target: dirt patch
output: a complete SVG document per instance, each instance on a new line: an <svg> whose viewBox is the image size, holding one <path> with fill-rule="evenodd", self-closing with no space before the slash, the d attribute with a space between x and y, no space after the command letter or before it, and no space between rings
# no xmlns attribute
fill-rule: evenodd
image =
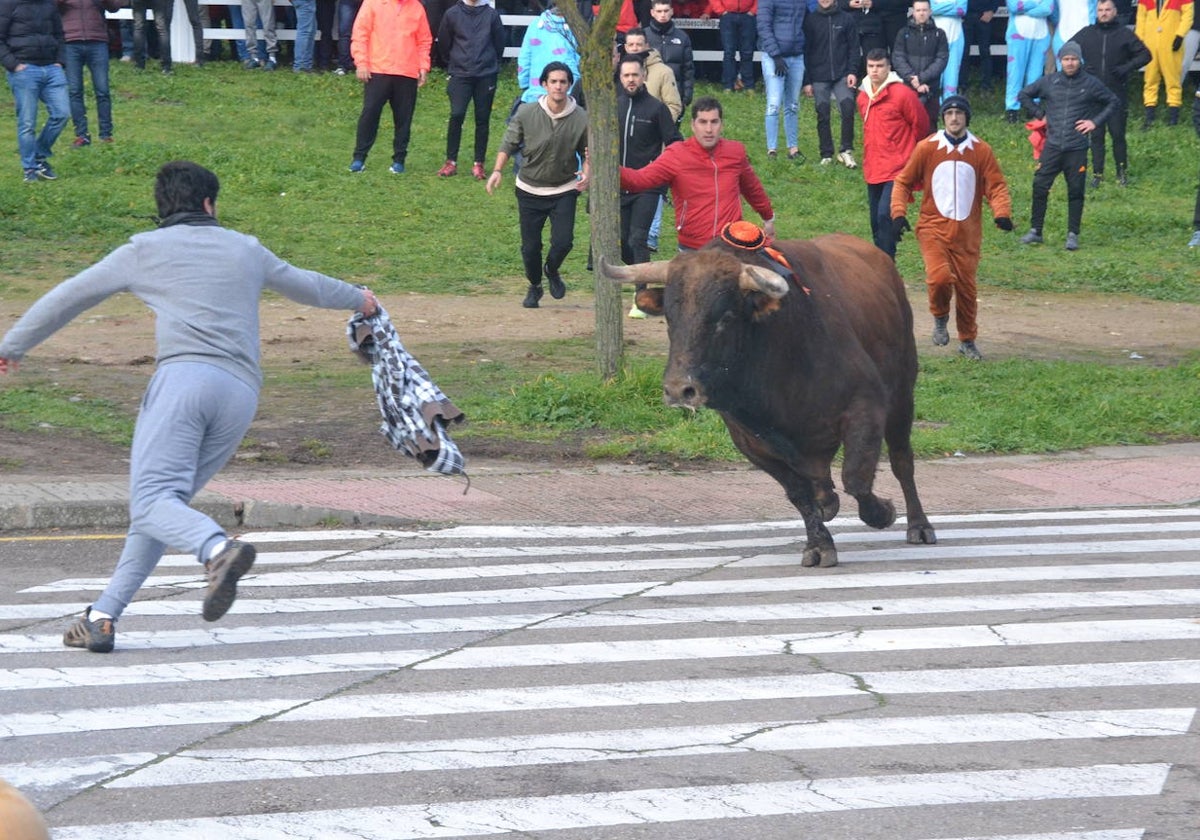
<svg viewBox="0 0 1200 840"><path fill-rule="evenodd" d="M264 471L292 466L370 467L394 458L377 432L377 415L369 387L350 405L271 381L298 367L350 368L356 364L344 346L344 314L299 306L286 301L267 301L262 309L263 364L269 379L245 448L227 469ZM1017 357L1166 365L1200 349L1200 306L1101 296L984 291L980 299L980 348L991 358ZM406 344L437 379L439 364L454 354L517 365L528 363L528 341L591 337L595 328L590 296L570 294L537 310L523 310L516 298L439 296L408 294L383 299ZM95 308L36 350L24 363L23 374L49 378L68 388L81 388L104 396L132 414L153 368L153 317L135 300L125 295ZM65 475L125 472L128 464L128 450L58 433L0 433L0 473ZM477 437L462 441L469 457L502 457L567 464L581 462L585 437L577 434L545 444ZM667 353L666 329L661 319L625 320L625 337L643 353ZM927 347L930 323L920 287L910 289L922 353L954 352ZM13 302L0 300L0 333L22 312ZM19 385L20 375L0 387Z"/></svg>

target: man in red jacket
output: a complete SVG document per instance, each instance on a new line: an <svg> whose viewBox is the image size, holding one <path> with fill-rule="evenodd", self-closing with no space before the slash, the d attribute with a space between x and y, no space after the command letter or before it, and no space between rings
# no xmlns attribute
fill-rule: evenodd
<svg viewBox="0 0 1200 840"><path fill-rule="evenodd" d="M891 221L891 197L894 179L906 164L917 142L931 132L928 116L916 93L892 69L887 54L883 49L873 49L866 55L866 75L857 97L858 108L863 118L863 173L867 186L873 242L894 259L896 248Z"/></svg>
<svg viewBox="0 0 1200 840"><path fill-rule="evenodd" d="M775 217L772 205L760 180L752 168L743 144L722 137L722 106L716 98L702 97L693 103L692 138L668 146L659 157L641 169L620 168L620 187L625 192L641 192L666 185L672 190L679 250L697 250L718 235L726 223L742 220L742 197L761 216L768 243L775 239Z"/></svg>

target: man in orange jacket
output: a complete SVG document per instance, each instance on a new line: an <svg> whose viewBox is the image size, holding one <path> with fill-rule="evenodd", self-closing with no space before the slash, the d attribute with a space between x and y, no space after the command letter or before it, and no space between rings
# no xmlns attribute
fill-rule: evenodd
<svg viewBox="0 0 1200 840"><path fill-rule="evenodd" d="M364 170L367 156L376 139L381 113L385 104L390 104L394 122L393 161L389 170L393 174L403 174L418 90L426 81L431 65L432 36L425 10L420 0L364 0L354 21L351 50L358 78L364 83L363 105L357 128L356 143L349 171L357 174Z"/></svg>

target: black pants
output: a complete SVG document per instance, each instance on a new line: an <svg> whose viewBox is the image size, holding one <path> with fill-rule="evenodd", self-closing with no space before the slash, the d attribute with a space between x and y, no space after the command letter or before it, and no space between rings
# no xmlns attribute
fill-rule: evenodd
<svg viewBox="0 0 1200 840"><path fill-rule="evenodd" d="M853 150L855 117L856 112L855 95L848 86L844 78L829 82L812 81L817 122L817 132L821 158L832 158L834 153L831 123L831 99L836 98L840 116L840 141L837 152Z"/></svg>
<svg viewBox="0 0 1200 840"><path fill-rule="evenodd" d="M971 44L977 45L979 52L979 85L984 90L991 90L993 86L994 69L991 52L991 21L986 22L982 21L978 12L968 12L963 20L964 42L964 49L960 73L959 90L965 90L967 86Z"/></svg>
<svg viewBox="0 0 1200 840"><path fill-rule="evenodd" d="M521 239L521 255L526 277L531 285L540 285L542 280L542 234L547 218L550 223L550 246L544 262L553 272L559 269L572 249L578 191L574 189L552 196L534 195L516 187Z"/></svg>
<svg viewBox="0 0 1200 840"><path fill-rule="evenodd" d="M401 164L405 162L418 90L418 79L410 77L380 74L373 74L364 86L363 105L357 128L356 142L353 158L357 160L365 160L375 141L384 104L390 104L394 122L393 161Z"/></svg>
<svg viewBox="0 0 1200 840"><path fill-rule="evenodd" d="M335 40L333 36L334 22L336 14L336 0L317 0L316 7L316 23L320 34L320 38L316 45L316 66L321 69L327 69L332 66L335 49Z"/></svg>
<svg viewBox="0 0 1200 840"><path fill-rule="evenodd" d="M1067 185L1068 209L1068 232L1079 234L1083 210L1086 173L1087 149L1064 150L1048 145L1042 151L1039 167L1034 174L1031 219L1031 227L1041 233L1046 213L1048 196L1054 181L1061 172Z"/></svg>
<svg viewBox="0 0 1200 840"><path fill-rule="evenodd" d="M173 0L132 0L133 28L133 56L136 67L144 68L146 57L146 46L145 29L147 8L154 12L154 24L158 37L158 45L161 68L166 71L172 68L172 61L170 43L170 29L174 5Z"/></svg>
<svg viewBox="0 0 1200 840"><path fill-rule="evenodd" d="M474 102L474 117L475 129L473 162L485 162L489 135L489 124L497 83L497 74L483 77L467 77L453 76L448 79L447 90L450 102L450 112L447 135L446 160L457 160L468 105Z"/></svg>
<svg viewBox="0 0 1200 840"><path fill-rule="evenodd" d="M894 180L875 184L867 183L867 188L873 243L895 261L896 245L891 224L891 197L894 185Z"/></svg>
<svg viewBox="0 0 1200 840"><path fill-rule="evenodd" d="M1194 224L1194 230L1200 231L1200 188L1198 188L1195 208L1193 226Z"/></svg>
<svg viewBox="0 0 1200 840"><path fill-rule="evenodd" d="M650 253L648 242L649 230L656 212L661 195L653 190L640 193L622 194L620 206L620 232L621 256L624 263L629 265L650 262Z"/></svg>
<svg viewBox="0 0 1200 840"><path fill-rule="evenodd" d="M1126 137L1127 115L1127 102L1123 96L1118 96L1119 103L1108 120L1093 131L1090 137L1092 157L1092 167L1095 174L1100 175L1105 171L1105 132L1112 133L1113 158L1119 170L1126 169L1128 161Z"/></svg>

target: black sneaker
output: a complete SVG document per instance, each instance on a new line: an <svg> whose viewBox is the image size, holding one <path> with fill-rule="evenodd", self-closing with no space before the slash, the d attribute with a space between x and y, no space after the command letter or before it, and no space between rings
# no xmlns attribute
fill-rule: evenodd
<svg viewBox="0 0 1200 840"><path fill-rule="evenodd" d="M948 316L943 317L935 317L932 338L933 344L939 346L946 346L949 342L948 327Z"/></svg>
<svg viewBox="0 0 1200 840"><path fill-rule="evenodd" d="M40 161L37 165L37 176L41 179L51 181L56 180L57 176L56 175L48 163L44 161Z"/></svg>
<svg viewBox="0 0 1200 840"><path fill-rule="evenodd" d="M541 285L535 285L531 284L523 301L522 306L525 308L539 308L539 302L545 292Z"/></svg>
<svg viewBox="0 0 1200 840"><path fill-rule="evenodd" d="M113 618L105 618L94 621L90 620L90 607L88 607L80 618L65 631L63 638L64 645L69 647L84 648L92 652L103 653L111 652L114 648L115 642L115 630Z"/></svg>
<svg viewBox="0 0 1200 840"><path fill-rule="evenodd" d="M547 262L543 267L544 276L549 280L549 287L552 298L557 299L562 299L565 295L566 291L566 287L559 271L551 269Z"/></svg>
<svg viewBox="0 0 1200 840"><path fill-rule="evenodd" d="M252 545L235 540L229 540L223 550L205 563L205 571L208 582L208 588L203 602L202 617L207 621L216 621L226 614L236 598L237 581L252 567L256 557L256 550Z"/></svg>
<svg viewBox="0 0 1200 840"><path fill-rule="evenodd" d="M961 341L958 353L967 359L974 361L983 361L983 356L972 340Z"/></svg>

